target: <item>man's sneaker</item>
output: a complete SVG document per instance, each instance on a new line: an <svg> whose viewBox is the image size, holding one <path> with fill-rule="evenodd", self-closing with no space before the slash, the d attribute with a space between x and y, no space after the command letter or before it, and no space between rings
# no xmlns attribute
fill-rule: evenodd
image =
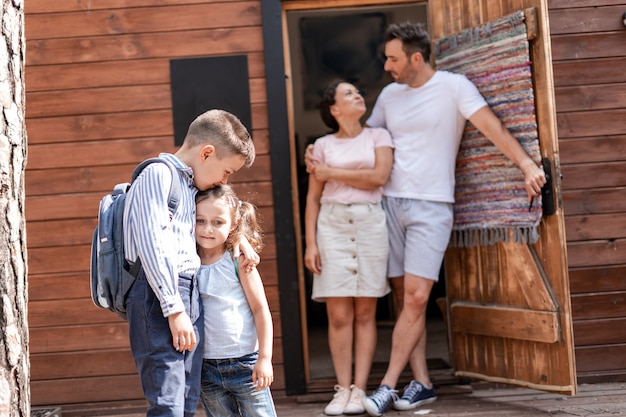
<svg viewBox="0 0 626 417"><path fill-rule="evenodd" d="M366 395L364 391L355 385L350 385L351 392L349 400L344 409L344 414L363 414L365 411L362 402Z"/></svg>
<svg viewBox="0 0 626 417"><path fill-rule="evenodd" d="M437 397L433 388L428 389L420 383L414 380L412 380L405 388L402 397L398 400L394 402L394 409L399 410L408 410L413 409L419 406L431 403L435 401Z"/></svg>
<svg viewBox="0 0 626 417"><path fill-rule="evenodd" d="M342 415L350 397L351 391L350 389L343 387L339 385L335 385L334 388L336 392L333 397L329 404L325 407L324 412L327 415L331 416Z"/></svg>
<svg viewBox="0 0 626 417"><path fill-rule="evenodd" d="M386 385L381 385L376 389L372 395L364 398L363 405L368 414L375 417L381 416L389 407L394 402L398 400L397 391Z"/></svg>

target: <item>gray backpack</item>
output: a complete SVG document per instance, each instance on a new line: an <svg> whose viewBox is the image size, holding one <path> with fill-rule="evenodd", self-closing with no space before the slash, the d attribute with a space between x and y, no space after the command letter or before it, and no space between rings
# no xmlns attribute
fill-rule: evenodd
<svg viewBox="0 0 626 417"><path fill-rule="evenodd" d="M98 223L94 231L91 249L90 283L92 300L96 306L112 311L125 320L126 316L125 300L130 289L141 270L141 262L138 257L131 267L124 257L124 241L123 218L125 199L132 183L145 167L153 163L163 163L169 167L172 173L172 184L168 197L168 206L171 220L180 202L181 191L178 171L172 164L161 158L150 158L139 164L133 172L130 183L121 183L116 185L112 193L104 196L100 202L98 216Z"/></svg>

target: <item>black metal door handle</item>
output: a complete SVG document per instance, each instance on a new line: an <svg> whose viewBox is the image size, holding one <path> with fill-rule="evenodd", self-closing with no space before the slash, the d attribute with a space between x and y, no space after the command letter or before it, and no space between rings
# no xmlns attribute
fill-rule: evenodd
<svg viewBox="0 0 626 417"><path fill-rule="evenodd" d="M549 158L546 157L542 159L543 170L545 174L546 180L546 185L545 183L541 190L542 196L542 204L543 216L547 216L555 214L555 199L553 185L553 181L552 164Z"/></svg>

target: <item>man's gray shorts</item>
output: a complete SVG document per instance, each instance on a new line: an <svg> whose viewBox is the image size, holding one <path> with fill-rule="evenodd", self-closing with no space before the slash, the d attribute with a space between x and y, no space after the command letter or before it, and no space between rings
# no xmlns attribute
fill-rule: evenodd
<svg viewBox="0 0 626 417"><path fill-rule="evenodd" d="M446 249L448 245L453 224L453 213L452 204L448 203L390 197L383 197L383 206L386 213L389 233L390 250L388 268L388 276L392 278L404 276L405 273L437 281Z"/></svg>

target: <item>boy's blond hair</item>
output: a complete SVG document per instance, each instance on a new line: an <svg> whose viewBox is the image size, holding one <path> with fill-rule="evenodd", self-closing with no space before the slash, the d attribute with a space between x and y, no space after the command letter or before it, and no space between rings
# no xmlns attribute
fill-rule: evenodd
<svg viewBox="0 0 626 417"><path fill-rule="evenodd" d="M226 111L218 109L212 109L200 115L190 124L184 141L183 146L193 147L204 144L211 144L215 146L216 156L219 159L237 154L242 155L245 159L244 167L248 168L253 164L255 157L255 148L251 137L247 129L236 116Z"/></svg>

